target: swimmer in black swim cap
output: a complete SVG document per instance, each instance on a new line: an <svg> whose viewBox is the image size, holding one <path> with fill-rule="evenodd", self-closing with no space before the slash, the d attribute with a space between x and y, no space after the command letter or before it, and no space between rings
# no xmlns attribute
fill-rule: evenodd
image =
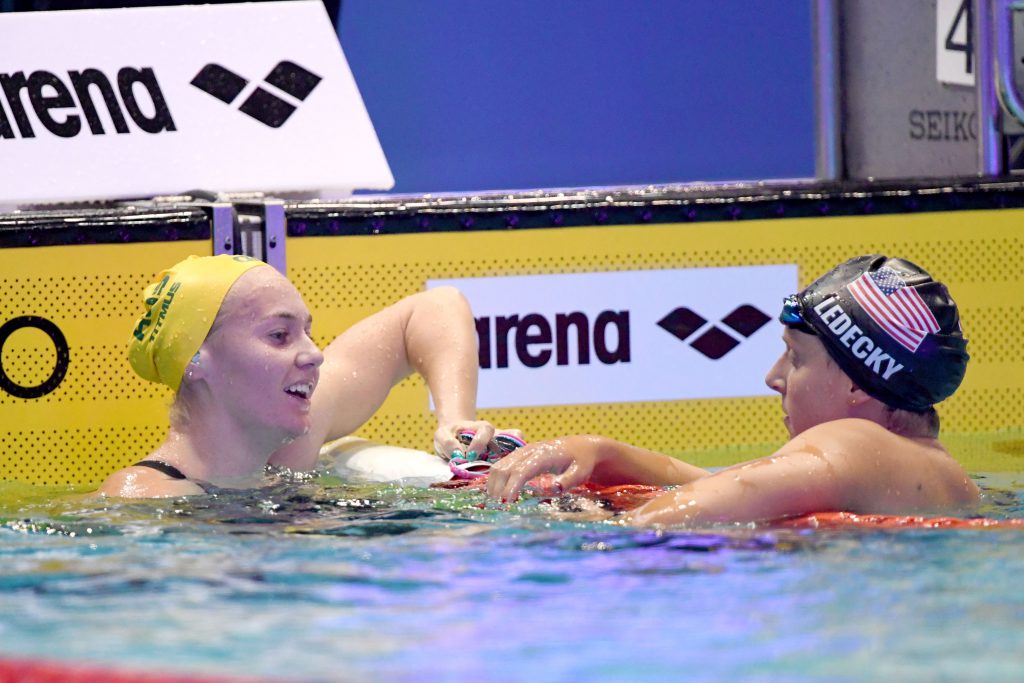
<svg viewBox="0 0 1024 683"><path fill-rule="evenodd" d="M821 511L904 514L970 506L978 501L978 489L938 440L938 417L932 406L951 395L962 382L968 357L956 307L945 286L910 261L871 254L852 259L829 271L800 293L785 299L780 317L786 350L766 375L766 384L781 395L785 423L792 439L771 455L712 473L677 459L599 436L573 436L525 446L491 467L487 493L501 500L514 500L528 481L543 472L555 473L554 490L567 490L587 481L602 486L629 484L678 486L622 517L623 523L641 525L688 525L769 520Z"/></svg>
<svg viewBox="0 0 1024 683"><path fill-rule="evenodd" d="M964 378L968 357L957 308L945 287L917 265L902 259L874 255L857 257L838 266L801 292L785 299L780 321L785 325L818 335L832 359L867 392L893 408L923 413L954 393Z"/></svg>

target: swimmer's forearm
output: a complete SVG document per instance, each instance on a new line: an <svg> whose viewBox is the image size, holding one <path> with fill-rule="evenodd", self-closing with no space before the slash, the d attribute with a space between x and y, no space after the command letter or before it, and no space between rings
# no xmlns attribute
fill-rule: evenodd
<svg viewBox="0 0 1024 683"><path fill-rule="evenodd" d="M442 287L418 294L406 324L405 335L409 363L425 380L433 398L439 423L475 419L478 375L478 360L475 324L468 302L458 290L451 287Z"/></svg>
<svg viewBox="0 0 1024 683"><path fill-rule="evenodd" d="M595 449L595 467L590 481L599 485L608 486L627 484L639 484L661 486L685 484L708 475L707 471L670 456L613 440L605 437L584 437L591 441L587 447Z"/></svg>
<svg viewBox="0 0 1024 683"><path fill-rule="evenodd" d="M492 465L487 482L488 496L504 501L515 500L529 481L541 474L549 473L557 475L552 484L560 490L569 490L579 485L589 482L598 486L613 486L627 484L640 484L660 486L682 484L706 476L708 472L665 455L620 442L602 436L588 435L576 435L528 444Z"/></svg>
<svg viewBox="0 0 1024 683"><path fill-rule="evenodd" d="M758 522L779 519L818 510L830 510L828 505L816 505L812 500L803 500L799 497L774 496L765 492L747 494L738 490L738 486L713 480L709 478L663 494L643 506L624 515L623 521L628 524L639 526L670 525L675 526L698 526L716 524Z"/></svg>
<svg viewBox="0 0 1024 683"><path fill-rule="evenodd" d="M662 525L687 525L692 526L721 523L768 521L812 512L847 509L842 477L837 477L830 464L819 457L798 452L789 455L764 458L720 471L664 494L624 516L625 523L641 526Z"/></svg>

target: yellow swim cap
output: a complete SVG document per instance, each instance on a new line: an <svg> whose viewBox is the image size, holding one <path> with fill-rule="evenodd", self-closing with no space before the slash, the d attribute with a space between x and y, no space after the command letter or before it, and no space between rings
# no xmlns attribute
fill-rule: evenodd
<svg viewBox="0 0 1024 683"><path fill-rule="evenodd" d="M149 286L144 293L145 313L137 320L129 343L128 356L131 366L139 376L150 381L164 384L177 392L187 365L202 345L230 288L239 277L252 268L267 264L251 257L222 254L217 256L191 256L159 274L158 280Z"/></svg>

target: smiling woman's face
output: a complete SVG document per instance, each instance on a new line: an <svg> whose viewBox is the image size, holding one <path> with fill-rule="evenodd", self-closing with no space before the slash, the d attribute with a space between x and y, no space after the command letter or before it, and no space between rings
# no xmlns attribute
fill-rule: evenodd
<svg viewBox="0 0 1024 683"><path fill-rule="evenodd" d="M791 437L819 424L849 416L851 407L851 392L854 386L846 374L830 359L824 346L816 336L787 328L782 335L787 348L769 371L765 379L768 386L781 394L786 425Z"/></svg>
<svg viewBox="0 0 1024 683"><path fill-rule="evenodd" d="M304 434L310 427L310 400L317 383L323 355L310 336L311 317L309 311L295 287L274 269L265 267L251 270L240 277L226 297L215 325L201 350L202 376L217 404L249 429L268 432L268 436L287 440Z"/></svg>

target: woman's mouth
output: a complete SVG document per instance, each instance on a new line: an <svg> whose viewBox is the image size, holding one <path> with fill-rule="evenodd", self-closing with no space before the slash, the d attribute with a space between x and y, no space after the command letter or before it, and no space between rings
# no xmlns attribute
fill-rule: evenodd
<svg viewBox="0 0 1024 683"><path fill-rule="evenodd" d="M309 400L313 392L314 386L312 382L299 382L285 388L285 392L292 396L306 400Z"/></svg>

